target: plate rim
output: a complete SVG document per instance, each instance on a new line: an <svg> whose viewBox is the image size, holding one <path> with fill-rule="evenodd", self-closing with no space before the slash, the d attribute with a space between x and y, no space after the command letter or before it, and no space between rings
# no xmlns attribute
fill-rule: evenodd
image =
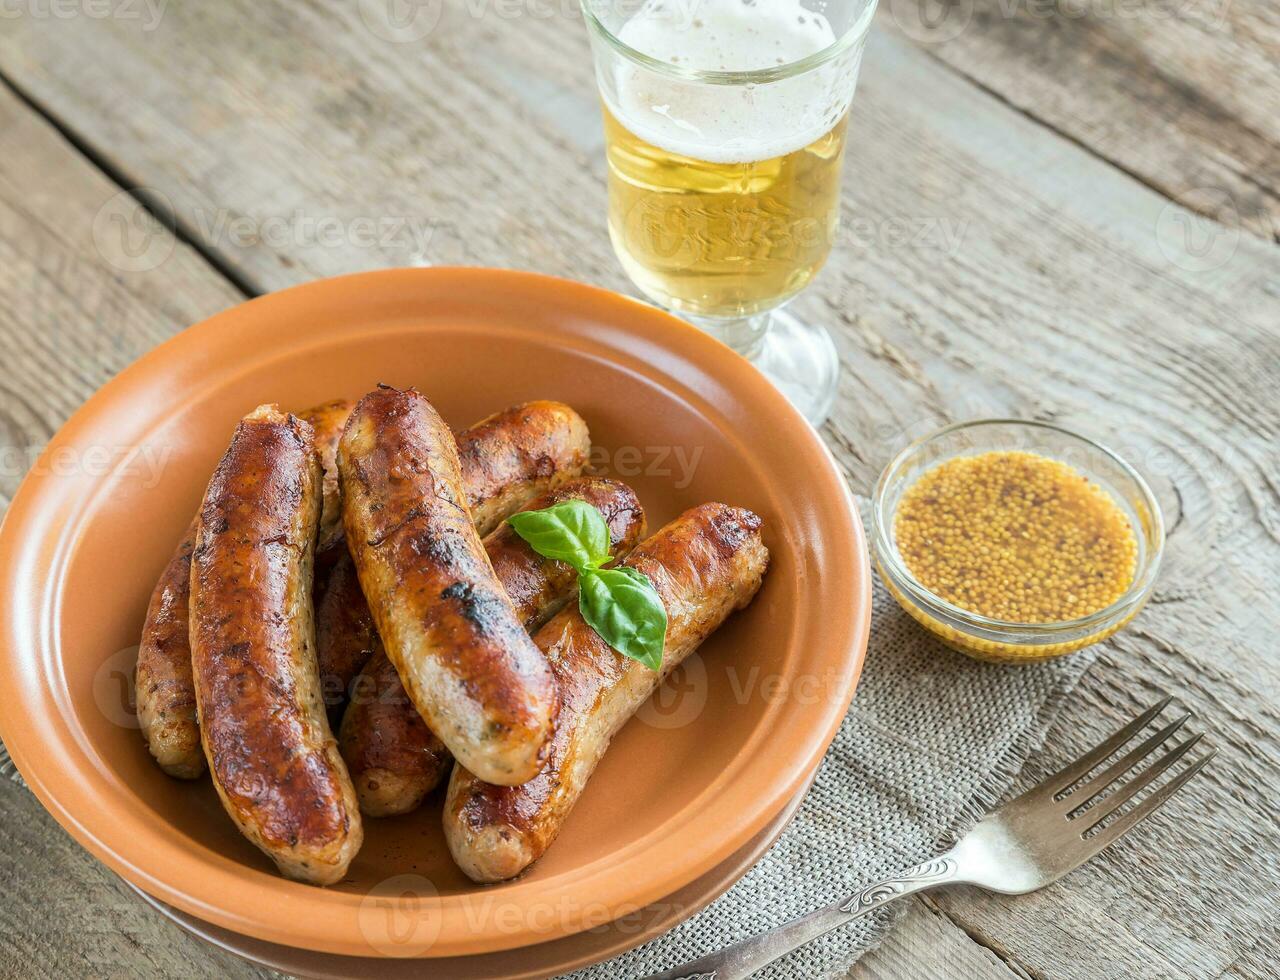
<svg viewBox="0 0 1280 980"><path fill-rule="evenodd" d="M334 934L332 922L295 923L296 932L287 932L249 912L224 907L238 890L249 889L263 901L281 889L306 905L314 898L314 888L270 876L272 887L259 883L252 870L229 858L202 864L206 880L181 886L155 872L155 860L139 861L128 837L131 822L118 813L95 812L92 828L84 817L89 788L71 785L51 766L33 764L33 759L75 761L66 744L75 734L69 731L55 745L40 738L40 710L22 694L42 693L41 707L58 707L56 693L43 679L31 683L16 675L22 625L35 625L18 607L34 606L36 624L57 615L44 607L58 597L56 552L25 533L40 521L42 496L57 501L46 461L110 411L118 397L156 374L160 379L185 352L223 345L261 315L295 304L323 303L328 296L349 305L352 292L367 301L371 292L429 294L434 290L530 294L553 309L569 306L592 311L603 329L619 330L638 345L655 344L706 375L733 380L733 404L747 402L785 419L840 501L850 550L861 574L850 577L848 606L833 610L844 645L839 661L838 696L817 705L822 720L805 739L805 757L772 781L767 804L749 801L716 819L720 834L703 838L693 854L677 865L641 860L653 851L657 830L627 846L588 878L575 874L574 885L613 908L651 904L714 868L763 828L825 754L851 701L866 655L871 603L871 574L867 542L853 498L833 456L819 436L756 369L718 341L656 307L598 287L534 273L482 268L441 267L425 269L389 269L318 280L240 303L182 331L134 361L89 398L56 433L16 492L0 526L0 609L6 613L1 634L9 650L0 660L0 688L15 708L0 715L0 733L18 767L41 802L80 844L117 872L158 899L216 925L271 942L350 955L370 955L367 943ZM436 945L435 957L514 948L549 938L525 933L477 929L468 921L469 932ZM660 828L664 836L688 826L704 797L723 780L716 780ZM513 901L550 900L546 882L525 880L507 885ZM20 599L15 576L32 565L43 596ZM624 896L617 895L618 865L648 873ZM446 932L463 924L462 910L443 900ZM183 844L173 827L157 827L151 838L169 836L168 853ZM358 894L330 891L336 910L359 902ZM38 652L57 639L45 636L29 641ZM210 903L210 894L222 895L225 901ZM639 356L618 351L623 361ZM71 543L55 537L62 551ZM93 762L86 745L80 754ZM252 911L253 902L236 903ZM713 413L725 417L724 405Z"/></svg>
<svg viewBox="0 0 1280 980"><path fill-rule="evenodd" d="M817 776L816 767L807 777L799 792L765 826L759 834L727 859L687 885L685 889L697 887L713 875L716 879L690 903L654 926L649 926L602 949L583 955L580 951L553 965L554 975L541 972L541 976L561 975L605 963L665 935L679 925L698 915L729 891L758 864L794 823ZM320 974L302 970L284 959L264 960L206 933L209 928L227 932L166 905L125 879L127 885L157 912L200 940L254 965L305 978L322 977L326 980L352 977L356 974L333 971ZM515 950L500 951L480 956L506 957L543 947L549 947L576 940L580 933ZM430 967L432 960L407 958L408 962ZM300 949L300 955L325 956L333 955ZM285 950L297 948L267 943ZM246 935L248 942L265 942ZM673 896L664 896L666 904Z"/></svg>

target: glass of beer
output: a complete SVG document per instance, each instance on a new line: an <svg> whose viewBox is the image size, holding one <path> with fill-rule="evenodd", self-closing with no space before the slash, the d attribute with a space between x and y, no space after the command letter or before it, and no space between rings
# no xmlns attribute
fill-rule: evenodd
<svg viewBox="0 0 1280 980"><path fill-rule="evenodd" d="M838 224L840 181L849 109L876 0L582 0L603 104L609 187L608 229L616 252L629 277L646 296L707 330L753 361L816 426L826 419L835 396L840 365L835 347L825 328L802 321L781 308L816 276L831 250Z"/></svg>

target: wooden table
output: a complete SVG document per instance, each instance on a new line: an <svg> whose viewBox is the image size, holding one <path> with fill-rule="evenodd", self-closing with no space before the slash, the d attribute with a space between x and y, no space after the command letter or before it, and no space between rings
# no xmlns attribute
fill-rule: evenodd
<svg viewBox="0 0 1280 980"><path fill-rule="evenodd" d="M887 943L853 969L854 978L1273 978L1280 973L1280 707L1276 638L1280 630L1280 323L1280 13L1266 0L884 0L853 110L842 238L825 273L798 305L833 328L844 365L838 410L823 432L856 490L866 491L895 445L944 421L995 414L1051 419L1096 433L1125 450L1154 481L1171 527L1167 562L1154 603L1103 654L1023 775L1027 782L1046 773L1166 689L1197 711L1222 755L1192 790L1104 857L1039 895L1010 899L963 890L917 901ZM11 0L0 6L0 493L8 500L36 450L92 391L135 358L185 326L254 294L333 274L390 265L465 263L523 267L628 290L605 235L601 133L583 27L569 0L398 0L220 0ZM68 838L27 791L0 784L0 974L13 977L253 976L263 972L204 946L158 916Z"/></svg>

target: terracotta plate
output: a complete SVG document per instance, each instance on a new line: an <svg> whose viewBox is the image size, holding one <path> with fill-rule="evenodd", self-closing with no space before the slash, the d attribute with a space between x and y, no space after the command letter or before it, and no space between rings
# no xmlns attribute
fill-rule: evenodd
<svg viewBox="0 0 1280 980"><path fill-rule="evenodd" d="M164 904L138 889L144 899L181 927L215 945L252 962L294 976L323 980L417 980L427 974L457 980L533 980L560 975L619 955L663 933L702 910L736 883L780 837L800 806L808 789L809 782L763 830L729 859L661 901L597 927L556 940L514 950L434 960L425 966L420 960L341 956L264 942L211 925ZM407 914L397 928L395 921L405 910L390 904L383 912L392 918L391 932L406 937L413 933Z"/></svg>
<svg viewBox="0 0 1280 980"><path fill-rule="evenodd" d="M654 308L597 289L540 276L487 270L394 270L319 282L252 301L189 329L133 365L91 399L55 437L10 506L0 536L0 736L47 809L88 849L146 893L211 924L271 942L348 955L462 956L530 945L578 933L666 897L724 862L762 830L793 797L828 745L852 696L866 649L871 580L864 534L841 476L817 435L760 374L722 345ZM137 732L126 692L147 598L238 418L264 400L297 409L340 395L358 396L378 382L419 386L457 427L519 400L554 397L576 406L591 426L598 469L634 484L655 528L687 507L712 498L752 508L763 516L773 567L754 605L728 623L618 737L557 844L536 867L516 882L484 889L470 884L450 863L433 805L402 819L368 822L365 845L345 882L326 890L287 881L231 827L207 781L183 785L155 768ZM385 935L387 901L413 914L414 936Z"/></svg>

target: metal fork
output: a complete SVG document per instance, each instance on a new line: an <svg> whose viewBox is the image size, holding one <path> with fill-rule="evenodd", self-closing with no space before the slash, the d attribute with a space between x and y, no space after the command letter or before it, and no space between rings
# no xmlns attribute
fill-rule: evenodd
<svg viewBox="0 0 1280 980"><path fill-rule="evenodd" d="M1173 700L1165 697L1090 752L1024 794L986 815L949 851L866 888L844 900L647 980L740 980L795 949L900 897L943 885L965 883L1003 894L1026 894L1054 882L1113 843L1165 803L1218 753L1214 749L1183 769L1127 811L1121 809L1173 768L1203 737L1200 733L1175 744L1167 744L1191 717L1187 714L1163 727L1098 773L1094 773L1146 729ZM1124 777L1148 762L1131 780Z"/></svg>

